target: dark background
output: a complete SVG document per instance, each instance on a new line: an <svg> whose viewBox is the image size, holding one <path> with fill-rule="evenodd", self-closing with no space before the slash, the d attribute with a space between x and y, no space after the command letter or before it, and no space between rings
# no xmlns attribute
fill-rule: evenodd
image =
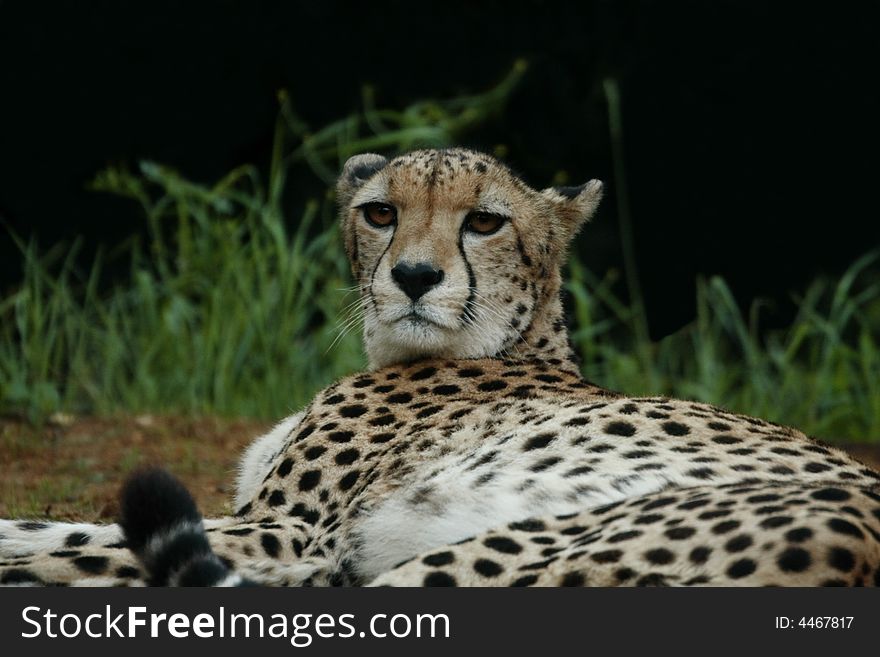
<svg viewBox="0 0 880 657"><path fill-rule="evenodd" d="M723 273L743 305L758 295L777 300L769 324L786 322L792 307L784 300L821 273L837 273L880 241L876 206L878 135L878 22L857 4L833 3L604 1L558 2L196 2L33 2L0 0L0 218L22 236L36 235L43 246L82 235L89 245L113 244L144 227L137 207L131 202L85 190L87 182L104 166L150 159L169 164L195 180L211 182L241 163L268 164L279 88L289 89L298 112L315 127L358 109L362 83L375 84L380 107L399 107L419 97L443 97L486 89L502 78L517 57L526 57L531 67L503 117L470 140L473 147L509 146L509 163L537 187L549 184L556 171L567 170L573 183L597 176L609 182L609 200L578 246L588 266L598 273L621 265L607 110L601 87L603 77L616 76L622 91L626 168L637 255L654 337L663 335L693 318L695 275ZM19 276L19 255L5 230L0 237L0 284L8 288ZM290 198L301 199L320 190L319 180L291 180Z"/></svg>

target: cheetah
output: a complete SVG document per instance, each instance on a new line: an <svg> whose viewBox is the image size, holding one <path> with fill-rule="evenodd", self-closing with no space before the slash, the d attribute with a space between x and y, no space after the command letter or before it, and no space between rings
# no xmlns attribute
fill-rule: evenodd
<svg viewBox="0 0 880 657"><path fill-rule="evenodd" d="M337 184L342 237L357 287L368 370L343 379L317 394L309 405L254 442L242 456L232 517L203 520L185 490L162 474L146 473L125 486L121 526L0 520L0 583L44 585L242 584L384 586L843 585L880 584L880 474L845 453L790 428L693 401L621 395L584 381L568 336L560 296L562 266L571 240L599 205L603 186L595 179L577 187L533 189L493 157L463 148L415 151L389 160L375 153L356 156L346 162Z"/></svg>

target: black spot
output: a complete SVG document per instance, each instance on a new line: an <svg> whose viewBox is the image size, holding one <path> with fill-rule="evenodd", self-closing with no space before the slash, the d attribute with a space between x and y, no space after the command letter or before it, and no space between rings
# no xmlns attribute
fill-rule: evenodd
<svg viewBox="0 0 880 657"><path fill-rule="evenodd" d="M390 395L386 398L387 403L398 404L402 404L409 403L413 398L411 394L406 392L403 392Z"/></svg>
<svg viewBox="0 0 880 657"><path fill-rule="evenodd" d="M706 562L711 554L712 549L707 547L697 547L692 550L689 555L689 559L696 564L702 564Z"/></svg>
<svg viewBox="0 0 880 657"><path fill-rule="evenodd" d="M299 491L308 491L314 489L319 484L321 477L321 470L312 470L306 472L301 475L298 485Z"/></svg>
<svg viewBox="0 0 880 657"><path fill-rule="evenodd" d="M687 501L677 506L678 509L683 510L692 510L710 504L710 500L706 499L697 499L695 500Z"/></svg>
<svg viewBox="0 0 880 657"><path fill-rule="evenodd" d="M765 529L777 528L789 524L794 521L792 517L784 516L771 516L761 521L760 526Z"/></svg>
<svg viewBox="0 0 880 657"><path fill-rule="evenodd" d="M616 435L626 437L633 436L636 432L635 426L628 422L620 421L614 421L607 424L604 428L604 432L610 435Z"/></svg>
<svg viewBox="0 0 880 657"><path fill-rule="evenodd" d="M543 521L532 519L527 519L527 520L510 523L508 526L509 529L527 532L540 532L546 530L546 526Z"/></svg>
<svg viewBox="0 0 880 657"><path fill-rule="evenodd" d="M359 457L360 453L357 449L351 448L337 453L334 460L339 465L350 465Z"/></svg>
<svg viewBox="0 0 880 657"><path fill-rule="evenodd" d="M648 514L639 516L633 520L633 524L652 524L659 521L664 519L665 516L658 514Z"/></svg>
<svg viewBox="0 0 880 657"><path fill-rule="evenodd" d="M813 536L813 532L810 528L804 527L792 529L785 533L785 538L791 542L800 543L809 539Z"/></svg>
<svg viewBox="0 0 880 657"><path fill-rule="evenodd" d="M36 531L45 529L49 526L45 523L37 521L24 521L16 524L16 527L21 530L28 531Z"/></svg>
<svg viewBox="0 0 880 657"><path fill-rule="evenodd" d="M493 536L485 539L483 543L486 547L502 553L511 554L517 554L522 551L522 547L510 538L499 536Z"/></svg>
<svg viewBox="0 0 880 657"><path fill-rule="evenodd" d="M235 516L237 517L241 517L245 516L251 512L252 508L252 504L249 502L244 505L236 511Z"/></svg>
<svg viewBox="0 0 880 657"><path fill-rule="evenodd" d="M741 442L741 439L735 436L723 434L712 437L712 441L718 444L735 444Z"/></svg>
<svg viewBox="0 0 880 657"><path fill-rule="evenodd" d="M354 432L350 431L335 431L328 434L328 439L333 442L338 443L346 443L351 441L354 436Z"/></svg>
<svg viewBox="0 0 880 657"><path fill-rule="evenodd" d="M702 468L698 468L687 471L685 474L695 478L704 480L712 478L715 474L713 470L709 468L704 467Z"/></svg>
<svg viewBox="0 0 880 657"><path fill-rule="evenodd" d="M410 380L416 381L426 379L434 375L438 370L434 367L426 367L421 369L414 373L410 376Z"/></svg>
<svg viewBox="0 0 880 657"><path fill-rule="evenodd" d="M454 554L450 551L446 551L438 553L425 556L422 560L422 563L429 566L435 567L447 565L453 563L455 560Z"/></svg>
<svg viewBox="0 0 880 657"><path fill-rule="evenodd" d="M262 547L265 553L270 557L275 558L279 555L281 547L279 540L274 534L268 533L263 533L260 538Z"/></svg>
<svg viewBox="0 0 880 657"><path fill-rule="evenodd" d="M809 462L804 467L805 471L813 473L818 473L827 471L831 469L831 466L822 463L814 462Z"/></svg>
<svg viewBox="0 0 880 657"><path fill-rule="evenodd" d="M641 536L643 532L639 530L630 530L615 534L609 537L608 540L609 543L616 543L624 541Z"/></svg>
<svg viewBox="0 0 880 657"><path fill-rule="evenodd" d="M432 416L444 408L438 404L433 406L429 406L423 409L417 413L416 418L419 419L423 419Z"/></svg>
<svg viewBox="0 0 880 657"><path fill-rule="evenodd" d="M573 571L565 574L560 583L560 586L567 587L580 587L585 585L586 580L583 574L577 571Z"/></svg>
<svg viewBox="0 0 880 657"><path fill-rule="evenodd" d="M285 458L279 466L277 470L277 475L282 478L287 476L290 472L292 468L293 464L293 460L290 458Z"/></svg>
<svg viewBox="0 0 880 657"><path fill-rule="evenodd" d="M326 447L318 445L319 446L314 446L307 449L304 454L308 460L315 460L327 451Z"/></svg>
<svg viewBox="0 0 880 657"><path fill-rule="evenodd" d="M19 568L12 568L5 571L0 576L0 584L8 585L19 584L40 584L43 582L38 577L29 571Z"/></svg>
<svg viewBox="0 0 880 657"><path fill-rule="evenodd" d="M644 558L652 564L663 565L671 563L675 557L672 552L664 548L655 548L644 553Z"/></svg>
<svg viewBox="0 0 880 657"><path fill-rule="evenodd" d="M478 390L485 392L497 391L503 389L507 387L507 383L502 380L498 379L492 379L481 383L477 386Z"/></svg>
<svg viewBox="0 0 880 657"><path fill-rule="evenodd" d="M670 497L666 497L650 501L642 507L643 511L651 510L667 506L676 502L678 498Z"/></svg>
<svg viewBox="0 0 880 657"><path fill-rule="evenodd" d="M245 536L253 533L254 529L249 527L243 527L245 528L228 529L221 532L225 535L238 536Z"/></svg>
<svg viewBox="0 0 880 657"><path fill-rule="evenodd" d="M757 565L752 559L741 559L734 562L726 571L728 576L733 579L740 579L748 576L755 572Z"/></svg>
<svg viewBox="0 0 880 657"><path fill-rule="evenodd" d="M835 488L826 488L815 491L811 495L811 497L816 500L825 501L844 501L850 499L851 495L846 491Z"/></svg>
<svg viewBox="0 0 880 657"><path fill-rule="evenodd" d="M75 532L68 535L65 540L65 546L70 547L77 547L85 545L90 542L90 536L84 533L80 532Z"/></svg>
<svg viewBox="0 0 880 657"><path fill-rule="evenodd" d="M777 501L781 498L778 494L762 494L760 495L756 495L746 498L746 501L750 503L763 503Z"/></svg>
<svg viewBox="0 0 880 657"><path fill-rule="evenodd" d="M309 524L314 525L317 523L320 518L320 512L314 509L309 509L301 502L294 505L289 512L289 515L293 517L299 517Z"/></svg>
<svg viewBox="0 0 880 657"><path fill-rule="evenodd" d="M126 579L130 579L139 578L141 575L140 571L136 568L129 566L120 566L115 572L116 576L120 578Z"/></svg>
<svg viewBox="0 0 880 657"><path fill-rule="evenodd" d="M777 564L782 571L787 572L802 572L810 566L811 562L811 558L808 552L800 548L788 548L779 555L777 560Z"/></svg>
<svg viewBox="0 0 880 657"><path fill-rule="evenodd" d="M453 587L457 586L456 581L452 576L447 573L440 571L435 571L426 575L423 581L423 586L428 587Z"/></svg>
<svg viewBox="0 0 880 657"><path fill-rule="evenodd" d="M351 418L360 416L366 413L368 409L365 406L358 404L354 405L350 405L344 406L339 409L339 413L344 417Z"/></svg>
<svg viewBox="0 0 880 657"><path fill-rule="evenodd" d="M268 505L272 507L283 505L286 501L284 492L280 490L274 490L271 494L268 499Z"/></svg>
<svg viewBox="0 0 880 657"><path fill-rule="evenodd" d="M665 536L672 540L684 540L689 538L695 534L696 530L690 527L673 527L664 532Z"/></svg>
<svg viewBox="0 0 880 657"><path fill-rule="evenodd" d="M707 426L712 430L721 431L728 431L731 429L730 425L724 423L718 422L709 422Z"/></svg>
<svg viewBox="0 0 880 657"><path fill-rule="evenodd" d="M459 386L452 384L446 384L444 385L439 385L434 387L432 391L435 395L450 395L455 394L461 391L461 389Z"/></svg>
<svg viewBox="0 0 880 657"><path fill-rule="evenodd" d="M379 433L375 435L370 438L370 442L376 444L380 444L388 442L396 437L394 433L387 432L385 433Z"/></svg>
<svg viewBox="0 0 880 657"><path fill-rule="evenodd" d="M830 551L828 561L829 565L838 570L844 572L848 572L852 571L855 565L855 558L852 552L843 548L835 547Z"/></svg>
<svg viewBox="0 0 880 657"><path fill-rule="evenodd" d="M740 552L748 548L754 543L750 535L742 534L727 541L724 548L731 553Z"/></svg>
<svg viewBox="0 0 880 657"><path fill-rule="evenodd" d="M864 539L864 532L855 525L845 520L838 518L831 518L828 523L828 527L833 531L837 533L853 536L857 538Z"/></svg>
<svg viewBox="0 0 880 657"><path fill-rule="evenodd" d="M309 424L302 429L295 438L295 442L300 442L306 438L313 433L316 427L315 424Z"/></svg>
<svg viewBox="0 0 880 657"><path fill-rule="evenodd" d="M846 586L846 581L839 579L830 579L824 581L820 586L827 587L842 587Z"/></svg>
<svg viewBox="0 0 880 657"><path fill-rule="evenodd" d="M592 554L590 558L597 563L603 564L608 563L616 563L623 556L623 552L620 550L606 550Z"/></svg>
<svg viewBox="0 0 880 657"><path fill-rule="evenodd" d="M392 424L396 419L395 415L388 413L369 420L369 424L372 426L386 426Z"/></svg>
<svg viewBox="0 0 880 657"><path fill-rule="evenodd" d="M641 577L637 580L636 585L640 587L658 586L667 586L667 583L665 575L658 573L650 573Z"/></svg>
<svg viewBox="0 0 880 657"><path fill-rule="evenodd" d="M762 515L773 514L781 512L786 510L786 507L781 505L771 505L767 506L761 506L754 510L755 515Z"/></svg>
<svg viewBox="0 0 880 657"><path fill-rule="evenodd" d="M723 534L738 528L741 523L735 520L727 520L719 523L712 527L712 532L715 534Z"/></svg>
<svg viewBox="0 0 880 657"><path fill-rule="evenodd" d="M539 580L537 576L532 574L521 577L511 583L510 587L523 587L530 586Z"/></svg>
<svg viewBox="0 0 880 657"><path fill-rule="evenodd" d="M481 575L488 577L494 577L503 572L503 568L496 562L486 559L478 559L474 564L474 570Z"/></svg>
<svg viewBox="0 0 880 657"><path fill-rule="evenodd" d="M342 477L339 482L339 489L342 491L347 491L356 483L361 473L357 470L353 470Z"/></svg>
<svg viewBox="0 0 880 657"><path fill-rule="evenodd" d="M690 433L690 429L688 426L678 422L672 421L667 421L661 425L665 433L674 436L683 436Z"/></svg>
<svg viewBox="0 0 880 657"><path fill-rule="evenodd" d="M536 463L530 467L530 471L535 472L541 472L553 466L562 461L562 457L548 457Z"/></svg>
<svg viewBox="0 0 880 657"><path fill-rule="evenodd" d="M82 556L73 560L74 565L79 569L84 572L95 575L103 574L106 570L108 566L108 558L101 556Z"/></svg>

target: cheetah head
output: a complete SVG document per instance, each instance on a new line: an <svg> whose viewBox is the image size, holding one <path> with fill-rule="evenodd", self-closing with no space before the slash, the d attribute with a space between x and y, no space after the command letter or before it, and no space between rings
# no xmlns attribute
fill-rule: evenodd
<svg viewBox="0 0 880 657"><path fill-rule="evenodd" d="M601 198L602 184L595 179L579 187L533 190L506 167L487 155L463 149L413 151L389 161L379 154L362 154L348 160L337 184L345 246L359 290L366 352L372 368L428 357L451 358L512 357L537 350L545 357L570 357L559 298L560 270L568 244L581 225L593 214Z"/></svg>

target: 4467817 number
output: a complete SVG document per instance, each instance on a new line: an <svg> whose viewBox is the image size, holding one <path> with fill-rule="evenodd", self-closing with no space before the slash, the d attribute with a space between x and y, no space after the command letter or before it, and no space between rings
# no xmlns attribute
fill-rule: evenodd
<svg viewBox="0 0 880 657"><path fill-rule="evenodd" d="M775 629L849 629L852 625L854 618L853 616L818 616L794 618L796 617L777 616L775 619Z"/></svg>

